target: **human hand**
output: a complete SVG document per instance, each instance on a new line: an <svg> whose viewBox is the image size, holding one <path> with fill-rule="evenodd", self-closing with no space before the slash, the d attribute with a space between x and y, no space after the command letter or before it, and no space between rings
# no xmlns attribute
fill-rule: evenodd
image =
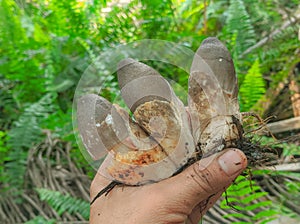
<svg viewBox="0 0 300 224"><path fill-rule="evenodd" d="M226 189L247 166L247 160L244 154L238 149L228 149L219 153L199 161L195 163L179 174L168 179L152 184L135 187L129 186L117 186L110 191L107 195L99 198L91 205L90 218L90 223L121 224L144 224L180 223L197 224L202 217L206 212L218 199ZM92 183L90 191L91 200L98 194L97 193L107 186L110 181L97 173Z"/></svg>
<svg viewBox="0 0 300 224"><path fill-rule="evenodd" d="M199 48L194 58L189 79L189 91L188 108L178 99L167 81L149 66L130 59L123 60L118 67L118 78L122 97L136 119L132 120L128 113L117 105L113 105L102 97L95 95L87 95L81 98L78 104L78 126L84 143L94 160L100 160L103 156L106 148L108 153L97 174L91 187L92 204L91 209L91 223L157 223L180 223L184 222L193 223L197 222L207 210L246 166L247 160L243 153L237 149L229 151L225 154L214 154L226 148L232 148L237 147L242 134L237 96L237 82L231 57L225 46L215 38L208 38ZM109 187L120 182L123 186L114 188L110 191ZM186 166L200 159L180 174L176 175L186 167ZM108 192L105 197L100 197L103 193Z"/></svg>

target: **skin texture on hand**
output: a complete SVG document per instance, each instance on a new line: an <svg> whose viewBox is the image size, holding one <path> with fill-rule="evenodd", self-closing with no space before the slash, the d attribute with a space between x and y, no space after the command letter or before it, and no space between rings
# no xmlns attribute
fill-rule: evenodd
<svg viewBox="0 0 300 224"><path fill-rule="evenodd" d="M182 172L175 176L164 180L157 183L134 187L132 186L117 186L110 191L106 196L103 195L99 198L91 205L90 216L90 224L102 223L109 224L180 224L184 223L191 224L197 224L206 212L218 199L236 178L247 166L247 160L243 152L237 149L227 149L219 153L203 159L193 164ZM105 187L111 182L97 173L92 183L90 192L92 199Z"/></svg>

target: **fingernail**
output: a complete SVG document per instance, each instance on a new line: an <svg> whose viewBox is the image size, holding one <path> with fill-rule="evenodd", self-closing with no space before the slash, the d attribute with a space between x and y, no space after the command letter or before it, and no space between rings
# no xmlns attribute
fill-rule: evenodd
<svg viewBox="0 0 300 224"><path fill-rule="evenodd" d="M220 166L225 173L229 176L231 176L242 170L244 167L244 162L245 158L244 158L234 149L230 149L219 157L218 160Z"/></svg>

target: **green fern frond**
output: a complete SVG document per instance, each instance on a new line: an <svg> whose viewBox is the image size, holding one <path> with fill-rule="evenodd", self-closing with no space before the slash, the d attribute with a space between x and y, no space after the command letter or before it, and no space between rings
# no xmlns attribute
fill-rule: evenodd
<svg viewBox="0 0 300 224"><path fill-rule="evenodd" d="M36 142L39 140L41 132L39 125L39 121L44 118L46 118L49 114L53 112L55 108L54 106L54 101L57 95L53 93L48 93L37 102L27 107L17 121L15 121L12 129L10 130L9 135L10 138L9 143L10 147L16 150L21 150L24 148L29 148L32 146L32 142Z"/></svg>
<svg viewBox="0 0 300 224"><path fill-rule="evenodd" d="M258 60L256 60L246 75L242 84L240 88L240 101L241 111L249 111L254 104L263 96L266 90L265 89L265 84L262 75L260 71L260 65Z"/></svg>
<svg viewBox="0 0 300 224"><path fill-rule="evenodd" d="M275 218L278 212L272 209L272 202L265 197L268 193L263 191L253 180L249 181L246 177L240 176L236 179L235 183L226 190L227 200L225 198L221 203L221 208L229 211L229 214L224 215L224 217L235 217L240 219L240 222L232 222L235 223L253 223L254 221L257 223L262 223L267 220L269 221ZM239 211L238 213L234 212L231 206L232 206Z"/></svg>
<svg viewBox="0 0 300 224"><path fill-rule="evenodd" d="M36 217L24 223L27 224L53 224L57 223L57 221L53 219L48 220L41 216L36 216Z"/></svg>
<svg viewBox="0 0 300 224"><path fill-rule="evenodd" d="M1 76L1 71L0 74L0 130L8 130L13 120L17 118L17 114L15 113L17 106L17 105L13 96L13 94L10 88L8 87L11 83L10 81Z"/></svg>
<svg viewBox="0 0 300 224"><path fill-rule="evenodd" d="M56 94L51 94L47 94L37 102L27 107L17 121L15 121L12 128L8 133L9 138L8 143L9 148L14 149L9 152L7 161L4 166L9 178L7 180L9 184L18 188L23 184L23 177L25 170L27 155L27 149L31 148L33 143L39 142L42 138L41 128L39 125L40 121L45 118L51 113L53 112L55 108L53 103L56 97Z"/></svg>
<svg viewBox="0 0 300 224"><path fill-rule="evenodd" d="M272 81L270 84L270 88L276 88L278 85L278 83L284 81L290 74L295 65L300 62L299 54L295 53L299 50L299 40L296 38L289 38L295 35L296 30L299 31L300 25L297 26L289 27L279 33L273 37L271 43L263 47L259 51L259 56L261 63L262 68L264 68L263 73L267 73L271 70L272 71L271 76Z"/></svg>
<svg viewBox="0 0 300 224"><path fill-rule="evenodd" d="M289 53L287 52L292 52L298 48L299 48L299 42L300 41L295 38L290 38L290 37L295 35L296 29L297 31L300 27L300 26L296 26L292 27L292 26L281 31L272 37L272 42L262 48L259 49L260 58L263 63L261 64L268 68L269 66L274 65L274 61L282 61L282 58L280 58L280 55L285 54ZM289 41L285 40L290 39ZM291 56L290 53L289 56Z"/></svg>
<svg viewBox="0 0 300 224"><path fill-rule="evenodd" d="M46 189L40 188L35 190L38 192L39 196L42 201L46 201L53 209L57 211L59 215L64 214L62 213L67 212L71 214L79 213L83 218L88 219L89 217L89 210L90 206L89 202L85 201L81 199L75 198L69 195L69 194L64 195L60 192Z"/></svg>
<svg viewBox="0 0 300 224"><path fill-rule="evenodd" d="M296 172L290 171L279 171L259 170L255 170L252 174L255 176L259 176L263 177L263 186L267 188L265 189L273 195L276 195L271 206L273 212L276 211L280 216L289 217L294 219L293 223L299 223L300 219L298 209L300 205L300 198L299 194L300 188L299 177L300 179L300 174ZM263 213L259 213L258 216L265 214ZM268 182L270 184L264 184Z"/></svg>
<svg viewBox="0 0 300 224"><path fill-rule="evenodd" d="M255 39L255 32L251 22L250 17L247 11L243 2L244 1L238 0L231 0L230 5L227 12L228 16L226 22L226 24L223 31L225 34L227 40L231 39L232 36L236 35L236 45L234 46L229 47L234 50L238 55L254 44L255 44L256 40Z"/></svg>

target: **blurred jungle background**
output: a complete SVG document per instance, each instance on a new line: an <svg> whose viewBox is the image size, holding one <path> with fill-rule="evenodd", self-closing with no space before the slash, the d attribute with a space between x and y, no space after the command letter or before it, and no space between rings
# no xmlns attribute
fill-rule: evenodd
<svg viewBox="0 0 300 224"><path fill-rule="evenodd" d="M0 187L0 223L88 223L89 211L89 186L95 172L82 156L73 134L72 121L72 101L76 86L85 69L103 52L118 45L144 39L159 39L172 41L185 46L195 51L203 39L209 36L217 36L230 50L234 60L239 81L240 93L239 98L241 110L254 112L268 122L266 127L273 132L273 137L266 131L254 136L255 140L276 150L278 157L272 164L263 168L252 170L252 174L240 176L227 193L227 201L224 197L203 219L203 223L279 223L281 219L288 223L297 223L300 215L300 142L299 138L300 120L300 0L142 0L138 1L120 0L0 0ZM162 74L186 87L188 76L178 75L178 69L171 67ZM112 75L107 90L117 94L116 76ZM248 117L244 124L257 124L247 128L253 130L262 123Z"/></svg>

